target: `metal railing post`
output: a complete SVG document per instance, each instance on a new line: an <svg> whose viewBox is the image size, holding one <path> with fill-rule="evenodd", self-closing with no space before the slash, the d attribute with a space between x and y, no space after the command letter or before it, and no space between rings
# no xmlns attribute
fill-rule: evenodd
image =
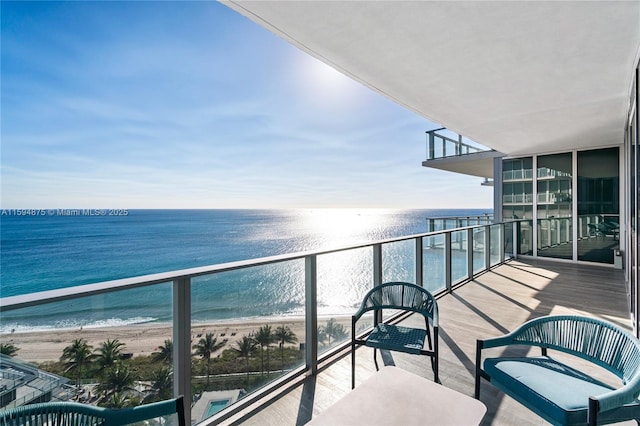
<svg viewBox="0 0 640 426"><path fill-rule="evenodd" d="M305 348L306 368L308 376L317 374L318 366L318 353L317 300L317 255L310 255L305 257L305 325L306 343Z"/></svg>
<svg viewBox="0 0 640 426"><path fill-rule="evenodd" d="M489 269L491 265L491 228L488 224L484 227L485 229L484 241L485 255L485 264L483 269Z"/></svg>
<svg viewBox="0 0 640 426"><path fill-rule="evenodd" d="M500 243L499 244L499 262L504 262L505 260L505 238L504 238L506 227L504 222L499 225L500 238L499 239Z"/></svg>
<svg viewBox="0 0 640 426"><path fill-rule="evenodd" d="M427 132L428 134L428 159L430 159L430 160L435 158L435 149L434 132Z"/></svg>
<svg viewBox="0 0 640 426"><path fill-rule="evenodd" d="M452 239L451 232L446 232L444 235L444 264L445 272L444 270L445 278L445 283L446 291L450 293L452 289Z"/></svg>
<svg viewBox="0 0 640 426"><path fill-rule="evenodd" d="M419 286L424 287L423 280L423 272L424 268L423 263L423 238L418 236L415 240L415 284Z"/></svg>
<svg viewBox="0 0 640 426"><path fill-rule="evenodd" d="M374 287L383 284L383 271L382 248L382 244L375 244L372 246L373 250L373 283ZM382 321L382 310L377 310L377 317L378 315L377 321L380 322Z"/></svg>
<svg viewBox="0 0 640 426"><path fill-rule="evenodd" d="M383 277L382 254L382 244L372 244L373 252L373 283L375 287L383 283Z"/></svg>
<svg viewBox="0 0 640 426"><path fill-rule="evenodd" d="M474 274L474 265L473 261L474 255L473 248L474 250L474 229L470 227L467 231L467 261L468 265L467 278L471 279Z"/></svg>
<svg viewBox="0 0 640 426"><path fill-rule="evenodd" d="M512 254L514 259L517 258L517 254L518 256L520 242L519 241L519 235L520 223L518 220L517 222L513 222L513 228L512 226L513 232L513 246L512 248L513 252Z"/></svg>
<svg viewBox="0 0 640 426"><path fill-rule="evenodd" d="M174 396L184 396L185 401L192 401L191 388L191 279L188 277L174 280L173 285L173 386ZM190 410L185 410L186 424L191 424L191 414ZM185 406L190 407L190 403Z"/></svg>

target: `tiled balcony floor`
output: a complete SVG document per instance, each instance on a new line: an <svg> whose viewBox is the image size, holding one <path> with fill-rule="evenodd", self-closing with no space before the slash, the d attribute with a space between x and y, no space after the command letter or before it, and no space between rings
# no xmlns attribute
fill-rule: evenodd
<svg viewBox="0 0 640 426"><path fill-rule="evenodd" d="M616 269L536 260L520 260L507 263L479 276L453 293L439 299L440 325L440 378L443 385L468 395L473 396L476 339L504 334L528 319L549 314L575 314L598 317L627 328L631 327L623 273ZM321 370L317 377L308 377L282 393L273 401L264 401L254 406L248 416L236 416L227 423L247 425L303 425L350 391L350 356L343 356ZM480 398L489 408L482 424L489 425L535 425L546 424L541 419L484 381ZM384 354L384 364L391 364L433 380L428 357L393 353ZM356 380L359 384L375 372L371 348L359 348L357 352ZM421 321L421 318L411 317L404 321Z"/></svg>

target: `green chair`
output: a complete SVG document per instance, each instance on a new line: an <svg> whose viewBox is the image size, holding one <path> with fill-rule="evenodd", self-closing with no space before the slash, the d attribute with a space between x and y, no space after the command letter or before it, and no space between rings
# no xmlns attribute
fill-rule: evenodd
<svg viewBox="0 0 640 426"><path fill-rule="evenodd" d="M585 317L565 315L561 316L545 316L528 321L506 335L477 341L475 396L479 400L481 387L480 380L484 379L550 423L556 425L590 425L614 423L633 419L640 421L640 341L628 332L603 320ZM622 385L616 387L602 382L583 370L581 364L571 362L573 357L564 358L554 357L555 353L566 353L590 362L612 373L620 379ZM541 355L503 356L483 358L482 352L491 348L505 348L514 345L525 347L541 347Z"/></svg>
<svg viewBox="0 0 640 426"><path fill-rule="evenodd" d="M0 412L0 426L122 426L147 420L175 414L179 426L185 426L185 420L184 401L182 396L177 398L138 406L133 408L113 409L72 402L53 402L33 404L18 407Z"/></svg>
<svg viewBox="0 0 640 426"><path fill-rule="evenodd" d="M352 317L352 339L351 343L352 361L352 388L355 388L355 351L358 344L374 348L374 360L377 370L378 366L376 355L376 349L382 349L420 355L430 356L435 382L439 382L438 373L438 309L436 300L427 290L414 284L403 282L388 282L375 287L366 294L360 308ZM382 314L385 309L413 312L423 315L425 322L425 328L414 328L395 325L382 321ZM374 311L374 328L365 338L357 338L357 321L368 311Z"/></svg>

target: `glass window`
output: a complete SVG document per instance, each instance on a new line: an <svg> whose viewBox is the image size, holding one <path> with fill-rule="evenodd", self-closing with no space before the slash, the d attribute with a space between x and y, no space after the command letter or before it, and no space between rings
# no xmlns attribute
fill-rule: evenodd
<svg viewBox="0 0 640 426"><path fill-rule="evenodd" d="M517 220L528 219L528 222L522 222L518 225L518 254L532 254L532 225L531 221L533 217L533 160L531 156L525 158L511 159L503 160L503 220Z"/></svg>
<svg viewBox="0 0 640 426"><path fill-rule="evenodd" d="M614 249L619 248L619 148L613 148L602 149L578 152L578 176L577 199L579 236L578 247L578 260L614 264Z"/></svg>
<svg viewBox="0 0 640 426"><path fill-rule="evenodd" d="M572 216L572 153L567 153L539 156L537 163L537 256L567 259L573 259Z"/></svg>

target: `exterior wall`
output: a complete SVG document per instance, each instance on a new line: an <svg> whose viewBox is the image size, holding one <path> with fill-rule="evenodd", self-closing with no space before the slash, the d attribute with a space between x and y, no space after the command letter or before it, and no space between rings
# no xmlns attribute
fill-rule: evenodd
<svg viewBox="0 0 640 426"><path fill-rule="evenodd" d="M640 304L638 268L640 261L640 244L638 238L638 228L640 224L640 180L639 176L640 154L640 133L638 127L640 123L640 113L638 109L640 102L640 67L637 65L634 84L635 88L632 92L630 122L626 132L625 149L625 173L629 189L625 194L625 209L628 213L626 224L627 234L627 250L625 258L626 276L630 298L630 305L636 336L640 336Z"/></svg>
<svg viewBox="0 0 640 426"><path fill-rule="evenodd" d="M494 217L494 222L499 223L503 221L502 208L502 201L503 195L502 186L503 182L502 175L502 158L494 158L494 184L493 188L494 194L494 203L493 207Z"/></svg>

